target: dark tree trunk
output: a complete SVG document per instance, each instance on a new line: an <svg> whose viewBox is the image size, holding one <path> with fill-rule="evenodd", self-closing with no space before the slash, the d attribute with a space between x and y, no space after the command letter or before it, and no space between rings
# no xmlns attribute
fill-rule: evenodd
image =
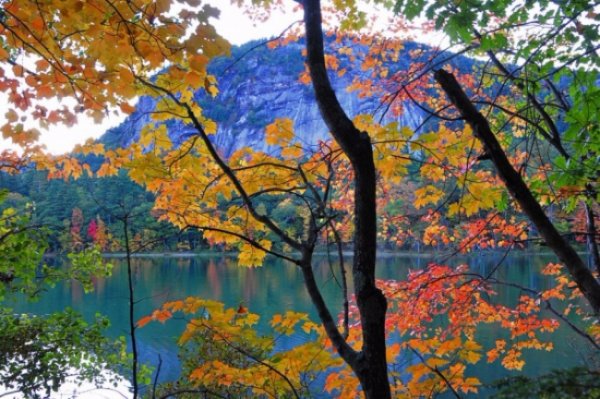
<svg viewBox="0 0 600 399"><path fill-rule="evenodd" d="M348 157L353 167L355 178L354 214L355 232L352 274L363 333L363 349L357 355L349 358L340 353L350 365L358 377L367 398L385 399L391 397L389 382L387 371L385 335L385 316L387 308L387 300L375 284L376 232L376 175L370 138L366 133L358 130L344 112L332 88L325 69L321 10L319 0L304 0L304 19L306 31L307 61L318 105L323 118L336 141Z"/></svg>
<svg viewBox="0 0 600 399"><path fill-rule="evenodd" d="M129 215L125 215L121 220L123 224L123 229L125 241L128 286L129 302L129 331L132 348L132 389L133 398L137 399L139 394L138 371L139 366L138 361L138 354L135 318L135 304L134 289L132 273L131 253L132 253L129 236Z"/></svg>
<svg viewBox="0 0 600 399"><path fill-rule="evenodd" d="M472 128L476 137L482 142L500 177L511 194L531 221L536 227L540 235L567 268L571 276L590 304L596 316L600 313L600 285L574 249L562 236L551 222L519 174L509 162L504 151L491 130L487 120L476 108L467 96L453 75L443 70L438 70L435 74L436 79L448 96L450 100L459 111Z"/></svg>
<svg viewBox="0 0 600 399"><path fill-rule="evenodd" d="M592 259L592 264L594 268L600 274L600 255L598 247L596 240L596 234L595 217L594 212L590 204L585 203L587 234L586 238L588 250Z"/></svg>

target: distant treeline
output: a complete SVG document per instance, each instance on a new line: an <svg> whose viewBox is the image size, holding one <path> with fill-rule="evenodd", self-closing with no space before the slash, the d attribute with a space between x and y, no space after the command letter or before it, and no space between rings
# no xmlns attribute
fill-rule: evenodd
<svg viewBox="0 0 600 399"><path fill-rule="evenodd" d="M17 175L0 174L0 188L8 190L10 194L2 206L23 209L29 204L32 211L32 223L47 232L50 251L55 253L73 250L96 243L105 251L121 251L124 246L124 238L122 218L129 214L129 228L130 234L139 250L165 250L169 251L186 250L195 250L205 245L199 232L192 229L181 232L168 223L159 221L152 214L152 210L154 198L152 194L133 182L123 173L117 176L99 179L84 176L75 181L68 181L53 179L48 180L45 172L31 170Z"/></svg>

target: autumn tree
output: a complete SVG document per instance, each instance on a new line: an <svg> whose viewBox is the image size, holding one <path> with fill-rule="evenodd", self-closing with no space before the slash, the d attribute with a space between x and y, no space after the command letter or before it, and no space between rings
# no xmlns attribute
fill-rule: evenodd
<svg viewBox="0 0 600 399"><path fill-rule="evenodd" d="M107 228L104 221L97 215L96 221L97 219L96 226L96 233L94 237L94 243L99 246L100 250L105 251L109 249L109 245L112 238L110 233Z"/></svg>
<svg viewBox="0 0 600 399"><path fill-rule="evenodd" d="M78 208L74 208L72 211L72 215L70 221L69 227L70 239L70 248L75 251L83 249L84 236L83 238L83 226L84 220L82 210Z"/></svg>
<svg viewBox="0 0 600 399"><path fill-rule="evenodd" d="M34 4L26 2L11 2L3 5L2 33L6 46L2 55L5 61L13 64L11 76L5 75L2 86L15 106L9 113L4 133L29 150L22 155L37 161L38 168L48 168L52 177L79 176L86 168L71 157L45 160L33 145L38 133L18 123L19 113L34 109L33 118L43 126L60 122L72 124L81 111L100 120L106 107L117 106L125 113L133 110L129 102L134 96L149 95L161 99L154 113L156 121L177 117L195 130L195 134L177 148L173 148L164 124L151 123L142 131L140 143L129 148L105 152L106 161L98 173L104 175L115 173L119 167L128 167L132 178L158 194L157 207L165 210L165 216L183 228L190 225L203 229L207 237L226 242L240 241L240 264L258 265L267 253L282 257L302 269L308 291L318 310L322 322L337 351L358 375L367 397L390 397L386 365L384 324L386 301L374 280L376 238L375 171L370 140L367 134L358 131L339 106L326 75L319 2L307 2L304 6L308 59L312 79L323 116L354 168L355 182L355 256L352 272L364 330L364 348L358 352L349 346L322 298L312 270L312 259L319 233L332 217L327 211L327 192L318 189L315 182L327 176L318 167L319 153L301 163L297 162L302 153L301 145L294 143L291 121L276 121L267 130L267 141L291 149L282 152L283 160L245 150L224 160L208 136L216 133L216 125L202 114L202 110L194 100L196 90L203 88L213 97L218 93L216 79L205 71L208 60L227 51L227 43L217 35L207 18L217 16L216 10L208 5L192 10L185 7L175 16L170 16L171 2L128 2L60 3ZM283 231L269 215L258 211L254 201L259 197L286 194L297 196L310 212L309 229L301 236ZM77 105L50 109L41 101L54 95L75 98ZM273 247L265 235L268 230L296 254L290 255ZM26 64L14 60L18 51L32 57ZM101 148L92 145L81 150L99 152ZM228 199L224 211L219 196ZM157 78L153 74L166 67ZM253 177L261 174L261 182Z"/></svg>
<svg viewBox="0 0 600 399"><path fill-rule="evenodd" d="M600 286L574 249L547 217L540 204L558 203L572 210L578 201L585 207L587 224L584 234L593 263L597 270L598 260L594 207L597 197L596 179L597 167L590 159L595 157L598 148L588 143L597 141L597 106L589 102L589 95L596 90L598 58L597 54L598 20L594 3L573 1L558 5L539 2L511 6L503 2L486 2L482 7L464 3L441 7L435 2L422 2L418 6L398 0L393 8L409 18L424 16L435 19L436 28L445 31L452 43L469 52L487 57L489 61L482 73L482 79L488 79L488 86L495 82L494 76L500 76L502 87L491 88L491 97L479 87L475 89L470 98L452 75L442 70L443 60L429 68L438 70L436 79L466 122L471 125L475 137L482 143L485 156L490 158L503 182L543 239L569 269L573 279L584 294L596 314L600 308ZM512 144L518 150L522 142L526 151L531 144L535 154L519 161L511 156L506 148ZM535 162L532 158L540 159L539 172L528 185L523 177ZM512 93L517 101L514 105L505 103L505 97ZM540 141L545 143L549 150L540 150ZM437 111L447 121L450 115ZM580 111L584 103L587 112ZM479 112L476 105L483 106Z"/></svg>
<svg viewBox="0 0 600 399"><path fill-rule="evenodd" d="M92 219L88 225L87 231L86 232L88 237L93 241L95 240L98 231L98 227L96 222L95 219Z"/></svg>

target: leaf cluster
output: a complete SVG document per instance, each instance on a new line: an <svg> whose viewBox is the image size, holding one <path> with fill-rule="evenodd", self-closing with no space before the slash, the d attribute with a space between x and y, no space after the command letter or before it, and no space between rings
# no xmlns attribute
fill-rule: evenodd
<svg viewBox="0 0 600 399"><path fill-rule="evenodd" d="M112 341L105 336L105 331L109 324L108 320L100 315L91 323L85 322L80 315L69 309L51 315L41 316L18 315L13 313L8 309L3 309L0 313L0 333L3 338L0 343L0 380L7 389L15 389L32 398L42 398L59 389L60 385L69 379L80 382L89 381L97 384L112 383L118 380L118 374L107 374L108 364L116 365L124 350L120 343Z"/></svg>
<svg viewBox="0 0 600 399"><path fill-rule="evenodd" d="M224 307L223 303L191 297L184 300L165 303L162 308L143 318L137 324L141 327L152 321L165 322L178 313L189 316L185 330L179 339L180 357L183 368L182 378L175 384L165 384L159 388L163 394L188 391L192 398L194 394L203 393L228 397L269 397L296 398L310 396L317 377L326 370L341 363L330 351L324 349L319 338L323 334L320 328L304 314L290 311L282 315L275 315L270 323L273 330L267 334L261 334L257 327L260 317L241 305L237 309ZM315 339L298 345L286 345L284 341L301 330Z"/></svg>

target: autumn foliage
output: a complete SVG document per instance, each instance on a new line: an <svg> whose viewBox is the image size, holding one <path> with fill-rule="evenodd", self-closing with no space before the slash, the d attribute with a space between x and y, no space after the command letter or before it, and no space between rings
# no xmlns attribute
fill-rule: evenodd
<svg viewBox="0 0 600 399"><path fill-rule="evenodd" d="M573 301L579 293L598 311L598 283L574 249L541 206L559 206L559 217L570 217L577 206L584 207L586 220L576 212L571 228L584 229L590 251L597 254L594 205L597 200L597 145L590 145L597 134L597 76L587 67L597 61L578 51L598 40L583 28L566 29L576 17L558 4L550 11L568 22L551 30L536 50L524 42L516 53L535 64L537 79L517 78L497 53L509 43L506 31L529 24L530 12L519 5L510 17L503 2L472 11L469 4L439 6L438 2L378 2L413 18L438 6L435 28L445 30L453 44L463 43L463 52L488 56L494 69L472 62L469 72L448 64L456 55L437 49L428 54L415 50L408 66L399 65L407 20L396 21L387 34L366 30L369 15L354 1L338 1L323 6L317 0L302 1L303 31L293 30L269 42L271 47L304 41L307 66L297 79L312 88L332 138L309 144L297 135L292 117L275 117L264 126L263 137L269 151L242 147L226 157L215 143L220 127L206 115L198 98L219 102L219 80L207 70L211 59L229 54L229 45L211 25L219 10L196 1L143 0L34 2L18 0L3 2L0 18L0 89L10 101L1 130L21 151L3 151L1 170L13 172L32 164L51 178L108 177L126 169L130 179L155 195L153 214L181 229L198 228L209 245L236 250L240 267L259 267L269 254L301 269L307 290L321 318L319 326L293 310L270 321L275 335L265 338L255 330L260 317L241 306L237 310L209 300L192 298L167 303L137 323L138 328L152 321L165 322L178 313L190 319L179 342L183 348L191 346L198 356L185 365L189 385L236 395L301 396L311 390L307 381L323 372L325 390L343 397L355 397L361 388L367 397L415 397L449 391L457 395L477 392L482 382L467 373L469 365L498 361L507 369L521 370L523 349L552 350L552 343L542 334L554 331L561 320L598 349L597 315ZM537 232L548 243L566 267L550 264L543 273L556 276L556 287L542 292L520 286L514 307L493 302L496 287L503 284L494 273L478 276L465 265L454 267L433 263L399 281L375 281L377 240L385 239L399 246L466 253L487 249L512 250L538 239ZM50 157L38 143L39 131L58 124L72 126L82 114L99 121L109 112L134 113L136 98L153 97L156 106L144 118L137 141L126 148L111 148L89 141L68 155ZM313 254L324 245L337 247L344 310L338 322L324 301L313 271ZM347 89L362 97L379 99L382 109L348 116L333 91L330 80L344 76L350 67L360 72ZM105 250L111 239L101 219L93 219L85 231L82 211L74 208L68 231L71 248L81 249L85 236ZM450 92L433 79L432 72L442 68L458 87L480 123L472 122ZM507 336L486 349L478 340L478 330L487 324L503 330ZM275 340L302 330L312 339L289 350L276 347ZM399 117L412 107L420 109L426 117L409 126L399 123ZM250 10L284 7L281 1L236 1ZM343 249L355 249L350 269L355 296L349 295ZM497 161L501 160L522 189L515 191ZM586 327L577 327L567 317L577 307ZM82 160L91 153L103 158L94 170ZM175 139L169 126L185 127L190 133ZM295 223L286 223L284 212L273 210L294 208ZM494 146L483 140L481 126L488 128ZM571 76L561 75L571 63L579 69ZM589 115L578 112L582 104L593 104ZM544 44L555 39L559 57ZM571 36L582 36L573 53ZM539 53L560 64L546 65ZM540 16L539 27L545 27L550 17ZM48 99L70 99L57 105ZM566 91L563 81L575 84ZM595 22L597 14L585 16Z"/></svg>

